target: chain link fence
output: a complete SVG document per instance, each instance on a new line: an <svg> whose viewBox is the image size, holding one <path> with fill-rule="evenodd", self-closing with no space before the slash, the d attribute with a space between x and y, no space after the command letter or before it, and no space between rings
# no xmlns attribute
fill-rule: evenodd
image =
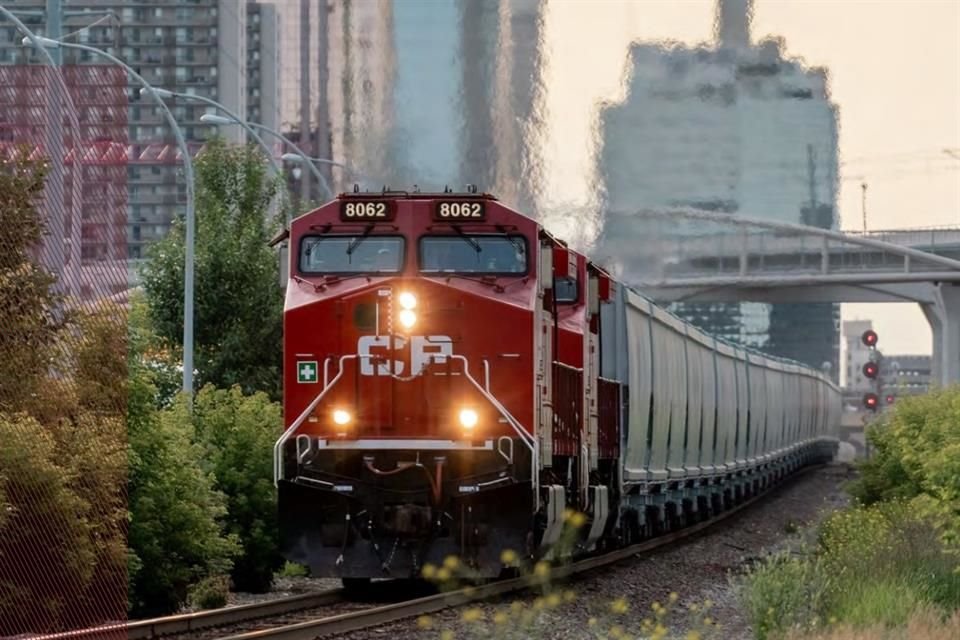
<svg viewBox="0 0 960 640"><path fill-rule="evenodd" d="M128 290L127 245L127 80L122 69L106 66L53 66L45 64L0 65L0 636L54 632L126 619L127 611L127 294Z"/></svg>

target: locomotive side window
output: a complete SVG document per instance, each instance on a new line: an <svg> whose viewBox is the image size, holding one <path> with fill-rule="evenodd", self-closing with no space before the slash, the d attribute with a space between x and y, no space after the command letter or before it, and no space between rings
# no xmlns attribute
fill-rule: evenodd
<svg viewBox="0 0 960 640"><path fill-rule="evenodd" d="M405 245L404 238L396 236L344 235L335 236L308 236L303 238L300 245L299 268L303 274L350 274L373 273L396 273L402 271Z"/></svg>
<svg viewBox="0 0 960 640"><path fill-rule="evenodd" d="M499 236L462 234L454 236L421 236L419 257L421 273L454 273L516 275L526 274L528 257L526 239L522 236Z"/></svg>
<svg viewBox="0 0 960 640"><path fill-rule="evenodd" d="M554 279L554 294L555 300L559 303L571 303L578 301L578 284L576 279L571 277L559 277Z"/></svg>

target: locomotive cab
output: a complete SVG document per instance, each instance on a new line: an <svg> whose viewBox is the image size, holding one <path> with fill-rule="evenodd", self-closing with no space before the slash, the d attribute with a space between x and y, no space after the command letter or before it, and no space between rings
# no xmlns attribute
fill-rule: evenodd
<svg viewBox="0 0 960 640"><path fill-rule="evenodd" d="M455 554L481 576L498 576L502 549L527 550L532 542L537 447L533 436L536 382L532 374L536 352L535 312L542 297L537 275L539 250L538 225L483 194L385 192L381 194L348 194L295 220L291 226L284 332L284 380L285 431L275 452L283 553L289 560L310 565L313 575L352 578L417 576L423 565Z"/></svg>

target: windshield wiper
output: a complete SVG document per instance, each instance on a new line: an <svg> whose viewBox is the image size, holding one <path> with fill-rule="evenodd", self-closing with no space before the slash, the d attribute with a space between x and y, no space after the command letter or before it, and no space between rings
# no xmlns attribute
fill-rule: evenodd
<svg viewBox="0 0 960 640"><path fill-rule="evenodd" d="M366 227L362 235L354 239L348 246L346 250L346 253L349 257L358 247L370 234L374 228L374 224L370 224L366 226Z"/></svg>
<svg viewBox="0 0 960 640"><path fill-rule="evenodd" d="M478 253L482 252L482 248L480 244L473 238L467 236L463 230L457 226L453 226L453 230Z"/></svg>
<svg viewBox="0 0 960 640"><path fill-rule="evenodd" d="M522 238L513 235L509 235L506 229L503 225L496 225L496 228L502 237L508 240L518 252L525 254L526 246Z"/></svg>

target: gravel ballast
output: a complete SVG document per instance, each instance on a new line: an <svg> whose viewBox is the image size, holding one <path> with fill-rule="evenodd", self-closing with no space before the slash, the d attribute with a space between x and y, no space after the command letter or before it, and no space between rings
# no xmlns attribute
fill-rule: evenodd
<svg viewBox="0 0 960 640"><path fill-rule="evenodd" d="M708 636L728 640L748 640L753 636L735 593L736 576L757 559L774 552L800 548L804 534L831 512L849 504L843 486L852 476L851 468L842 463L805 473L772 492L765 499L691 539L622 563L580 575L565 584L555 585L553 598L541 598L531 593L506 601L444 611L425 621L410 620L340 636L349 640L447 638L499 637L568 640L619 636L637 638L646 620L648 633L660 619L668 631L661 638L683 638L688 631L701 628L705 617L721 626ZM658 619L653 605L672 609ZM704 603L710 606L704 614Z"/></svg>

